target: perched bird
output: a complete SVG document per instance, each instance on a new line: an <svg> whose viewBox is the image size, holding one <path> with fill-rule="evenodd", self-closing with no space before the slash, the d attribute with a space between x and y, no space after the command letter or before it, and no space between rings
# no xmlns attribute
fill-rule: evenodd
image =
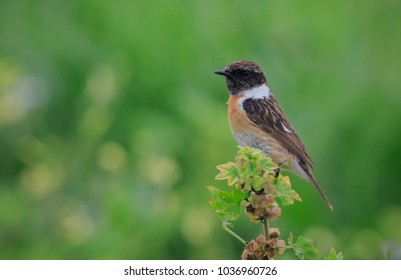
<svg viewBox="0 0 401 280"><path fill-rule="evenodd" d="M232 63L225 67L224 70L215 71L216 74L225 76L227 85L230 95L228 103L228 116L230 128L234 137L240 146L249 146L260 149L263 153L271 158L282 169L287 170L296 174L302 178L312 183L331 209L333 208L328 198L312 174L313 163L304 145L282 111L268 86L266 78L262 69L255 63L250 61L240 60Z"/></svg>

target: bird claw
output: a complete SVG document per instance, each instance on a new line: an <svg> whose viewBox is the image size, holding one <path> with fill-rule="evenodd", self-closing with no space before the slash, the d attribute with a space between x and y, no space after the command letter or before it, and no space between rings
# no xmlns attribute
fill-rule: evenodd
<svg viewBox="0 0 401 280"><path fill-rule="evenodd" d="M272 171L275 173L273 174L276 179L279 175L280 173L280 168L278 167Z"/></svg>

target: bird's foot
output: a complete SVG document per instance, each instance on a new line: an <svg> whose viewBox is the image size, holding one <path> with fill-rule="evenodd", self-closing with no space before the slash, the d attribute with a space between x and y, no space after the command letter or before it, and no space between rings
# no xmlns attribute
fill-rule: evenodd
<svg viewBox="0 0 401 280"><path fill-rule="evenodd" d="M279 175L280 173L280 168L278 167L272 171L275 173L273 174L276 179Z"/></svg>

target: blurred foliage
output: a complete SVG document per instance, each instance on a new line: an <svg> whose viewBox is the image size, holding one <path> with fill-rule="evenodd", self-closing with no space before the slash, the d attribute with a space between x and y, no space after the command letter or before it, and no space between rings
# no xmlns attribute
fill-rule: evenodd
<svg viewBox="0 0 401 280"><path fill-rule="evenodd" d="M273 91L316 163L315 175L333 203L335 209L332 213L311 185L291 175L292 182L304 202L290 207L273 226L317 240L320 253L328 253L332 245L342 250L345 259L376 259L401 258L401 93L401 32L400 1L276 1L194 1L174 0L170 1L94 0L82 1L17 0L0 2L0 259L237 259L241 244L221 230L220 223L208 204L209 194L205 188L215 176L215 166L232 158L236 150L236 144L228 128L225 103L228 97L225 84L212 72L237 59L252 59L264 68ZM245 235L255 236L259 233L243 219L237 230Z"/></svg>

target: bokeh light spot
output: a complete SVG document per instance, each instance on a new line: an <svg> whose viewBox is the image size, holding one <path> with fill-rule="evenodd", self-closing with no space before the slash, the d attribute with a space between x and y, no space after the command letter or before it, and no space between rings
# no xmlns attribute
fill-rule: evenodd
<svg viewBox="0 0 401 280"><path fill-rule="evenodd" d="M98 164L102 169L111 173L116 173L124 170L127 164L128 160L128 156L124 148L120 144L113 142L107 142L109 143L102 144L98 150Z"/></svg>

